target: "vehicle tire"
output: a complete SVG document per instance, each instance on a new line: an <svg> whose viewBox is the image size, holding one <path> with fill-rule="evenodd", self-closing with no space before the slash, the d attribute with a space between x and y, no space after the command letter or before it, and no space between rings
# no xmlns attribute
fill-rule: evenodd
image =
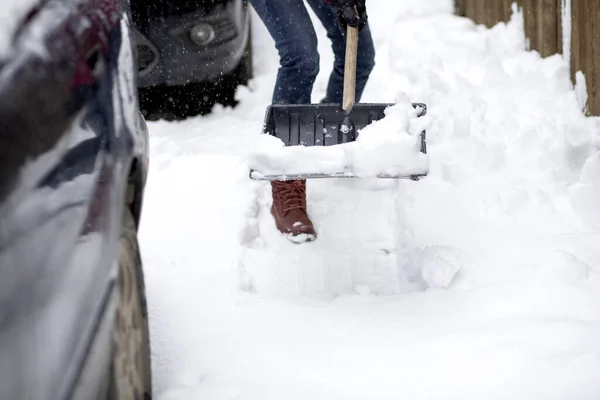
<svg viewBox="0 0 600 400"><path fill-rule="evenodd" d="M249 36L244 55L238 66L235 72L236 85L247 85L249 81L253 78L253 62L252 39L252 31L250 26L249 29Z"/></svg>
<svg viewBox="0 0 600 400"><path fill-rule="evenodd" d="M146 120L150 121L154 121L162 119L170 120L175 119L175 115L169 110L167 99L171 98L171 92L170 87L163 85L155 86L139 88L139 103L140 111Z"/></svg>
<svg viewBox="0 0 600 400"><path fill-rule="evenodd" d="M146 121L153 121L164 120L171 121L182 120L193 116L209 114L219 97L220 90L215 88L215 84L203 82L194 82L183 85L175 86L163 85L140 89L140 110Z"/></svg>
<svg viewBox="0 0 600 400"><path fill-rule="evenodd" d="M216 97L216 102L220 103L226 106L236 107L237 103L235 99L235 94L239 85L247 86L249 81L253 78L253 58L251 34L251 30L250 27L249 36L245 51L243 56L235 70L230 74L226 76L217 84Z"/></svg>
<svg viewBox="0 0 600 400"><path fill-rule="evenodd" d="M108 399L113 400L129 399L134 400L147 400L152 398L150 342L143 272L137 237L137 231L134 219L130 210L126 208L123 214L119 244L119 250L117 288L117 305L114 338L114 350L111 368L111 374Z"/></svg>

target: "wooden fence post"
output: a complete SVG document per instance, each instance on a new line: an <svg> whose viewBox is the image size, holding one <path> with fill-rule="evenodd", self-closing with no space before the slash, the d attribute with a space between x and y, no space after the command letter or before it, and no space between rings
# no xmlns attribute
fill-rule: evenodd
<svg viewBox="0 0 600 400"><path fill-rule="evenodd" d="M466 1L464 0L455 0L454 5L455 5L454 10L455 8L455 14L459 16L466 16Z"/></svg>
<svg viewBox="0 0 600 400"><path fill-rule="evenodd" d="M476 23L491 27L499 22L505 22L510 19L512 11L512 5L515 1L522 12L524 20L525 35L528 39L529 49L538 51L543 58L559 53L564 55L562 23L563 0L455 0L455 10L458 15L465 16L471 19ZM576 73L580 71L585 75L588 96L587 111L592 115L600 115L600 0L572 0L571 16L564 16L571 19L570 60L571 77L574 83Z"/></svg>
<svg viewBox="0 0 600 400"><path fill-rule="evenodd" d="M591 115L600 116L600 5L597 0L588 0L590 5L589 14L587 20L587 26L589 34L588 59L587 79L588 83L588 110Z"/></svg>

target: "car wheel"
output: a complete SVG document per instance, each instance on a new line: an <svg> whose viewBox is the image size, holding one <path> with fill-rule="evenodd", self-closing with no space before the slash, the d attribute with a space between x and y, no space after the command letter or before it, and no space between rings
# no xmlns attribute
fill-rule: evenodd
<svg viewBox="0 0 600 400"><path fill-rule="evenodd" d="M253 78L253 62L252 39L251 29L250 27L249 36L244 55L234 74L233 78L236 86L239 85L247 85L249 81Z"/></svg>
<svg viewBox="0 0 600 400"><path fill-rule="evenodd" d="M226 106L236 107L237 103L235 99L235 94L238 86L243 85L245 87L253 76L253 59L251 35L250 32L244 55L235 70L230 74L226 76L217 84L216 97L216 102L220 103Z"/></svg>
<svg viewBox="0 0 600 400"><path fill-rule="evenodd" d="M203 82L193 82L184 85L176 86L171 86L163 85L145 88L140 88L140 110L146 121L168 120L167 121L181 120L198 115L205 115L210 113L217 100L219 93L215 94L215 85Z"/></svg>
<svg viewBox="0 0 600 400"><path fill-rule="evenodd" d="M112 400L121 399L144 400L151 399L151 365L149 332L143 273L141 260L137 238L137 229L131 212L127 207L123 214L119 244L118 276L117 280L118 294L118 300L114 338L115 344L111 369L111 375L108 398Z"/></svg>

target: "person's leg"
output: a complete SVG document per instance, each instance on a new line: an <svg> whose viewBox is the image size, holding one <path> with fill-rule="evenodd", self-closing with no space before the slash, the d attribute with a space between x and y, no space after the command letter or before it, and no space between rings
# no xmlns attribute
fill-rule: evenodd
<svg viewBox="0 0 600 400"><path fill-rule="evenodd" d="M346 41L345 40L346 33L338 23L336 15L324 0L306 0L323 25L332 44L332 49L335 57L333 69L327 87L326 97L322 102L341 104L343 97L343 83ZM371 72L375 64L375 49L368 23L359 33L356 79L356 102L360 101L365 87Z"/></svg>
<svg viewBox="0 0 600 400"><path fill-rule="evenodd" d="M309 15L305 5L302 0L249 0L253 7L273 38L280 57L280 66L278 73L272 101L276 104L299 104L310 103L313 85L319 70L319 56L317 46L317 38Z"/></svg>
<svg viewBox="0 0 600 400"><path fill-rule="evenodd" d="M317 46L317 38L308 12L302 0L250 0L253 7L267 28L274 41L280 57L280 65L272 100L273 104L307 104L311 102L311 95L315 79L319 71L319 56ZM273 202L271 210L277 229L295 242L315 240L316 233L307 213L306 196L306 181L271 181Z"/></svg>

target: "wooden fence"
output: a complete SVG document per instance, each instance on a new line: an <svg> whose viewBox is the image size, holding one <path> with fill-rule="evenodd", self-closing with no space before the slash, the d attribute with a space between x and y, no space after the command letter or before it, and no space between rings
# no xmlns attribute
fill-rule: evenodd
<svg viewBox="0 0 600 400"><path fill-rule="evenodd" d="M543 58L558 53L564 54L569 52L571 75L574 83L576 73L582 71L586 79L588 98L587 111L588 115L600 116L600 0L570 0L571 8L569 16L565 7L566 0L516 0L517 5L522 11L524 18L525 34L529 41L529 49L538 51ZM512 12L511 7L515 0L455 0L455 14L468 17L477 23L491 27L499 22L505 22L510 19ZM571 30L569 48L563 50L563 15L570 19Z"/></svg>

